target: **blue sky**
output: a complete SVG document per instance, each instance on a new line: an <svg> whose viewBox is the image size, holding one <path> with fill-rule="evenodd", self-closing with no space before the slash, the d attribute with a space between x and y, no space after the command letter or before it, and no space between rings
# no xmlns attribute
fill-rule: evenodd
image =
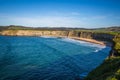
<svg viewBox="0 0 120 80"><path fill-rule="evenodd" d="M105 27L114 26L119 26L120 24L120 0L0 0L0 25L21 25L25 26L42 27L74 27L91 28Z"/></svg>

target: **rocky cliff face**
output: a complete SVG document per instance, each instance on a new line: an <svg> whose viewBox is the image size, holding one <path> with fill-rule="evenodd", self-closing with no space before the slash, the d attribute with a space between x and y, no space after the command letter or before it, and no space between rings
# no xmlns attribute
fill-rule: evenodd
<svg viewBox="0 0 120 80"><path fill-rule="evenodd" d="M18 36L49 36L64 37L78 37L92 39L98 40L109 41L107 40L111 41L113 41L111 40L115 37L113 35L102 33L87 32L73 31L44 31L30 30L5 30L1 32L1 35Z"/></svg>
<svg viewBox="0 0 120 80"><path fill-rule="evenodd" d="M68 35L68 31L44 31L30 30L5 30L1 32L1 35L5 35L14 36L57 36L55 37L60 36L67 36Z"/></svg>

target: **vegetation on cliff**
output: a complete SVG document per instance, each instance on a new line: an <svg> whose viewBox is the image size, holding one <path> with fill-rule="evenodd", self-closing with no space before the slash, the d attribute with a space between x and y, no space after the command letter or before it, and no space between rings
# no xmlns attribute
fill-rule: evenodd
<svg viewBox="0 0 120 80"><path fill-rule="evenodd" d="M115 36L113 39L113 43L114 43L110 54L114 54L112 55L110 55L110 57L104 61L101 65L96 68L95 70L91 71L85 79L86 80L120 80L120 34L119 33L116 35Z"/></svg>
<svg viewBox="0 0 120 80"><path fill-rule="evenodd" d="M115 43L114 48L117 52L118 51L117 53L119 54L120 57L120 34L118 34L118 36L117 34L113 40Z"/></svg>
<svg viewBox="0 0 120 80"><path fill-rule="evenodd" d="M120 80L120 57L116 57L114 58L106 59L101 65L91 72L89 74L85 79L86 80Z"/></svg>

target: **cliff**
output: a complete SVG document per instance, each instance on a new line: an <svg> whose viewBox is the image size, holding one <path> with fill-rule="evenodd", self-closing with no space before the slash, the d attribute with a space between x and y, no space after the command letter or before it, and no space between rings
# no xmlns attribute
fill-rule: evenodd
<svg viewBox="0 0 120 80"><path fill-rule="evenodd" d="M68 30L67 31L57 30L54 31L53 29L53 31L49 30L4 30L0 32L1 35L14 36L48 36L63 37L67 37L76 39L83 40L96 43L101 44L102 44L104 43L100 41L104 41L111 42L114 37L114 35L112 35L104 33L100 33L90 32L82 31Z"/></svg>
<svg viewBox="0 0 120 80"><path fill-rule="evenodd" d="M99 66L94 70L90 72L84 80L120 80L120 34L117 34L117 36L116 34L112 40L113 45L112 43L112 49L111 50L108 58Z"/></svg>

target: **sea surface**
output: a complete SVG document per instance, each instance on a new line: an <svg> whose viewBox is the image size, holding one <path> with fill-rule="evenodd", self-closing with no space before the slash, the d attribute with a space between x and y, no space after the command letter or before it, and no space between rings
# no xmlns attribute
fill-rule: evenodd
<svg viewBox="0 0 120 80"><path fill-rule="evenodd" d="M87 42L66 38L47 37L16 37L4 36L0 36L0 80L81 80L92 70L101 64L106 57L108 56L110 49L110 47L102 46L100 45Z"/></svg>

